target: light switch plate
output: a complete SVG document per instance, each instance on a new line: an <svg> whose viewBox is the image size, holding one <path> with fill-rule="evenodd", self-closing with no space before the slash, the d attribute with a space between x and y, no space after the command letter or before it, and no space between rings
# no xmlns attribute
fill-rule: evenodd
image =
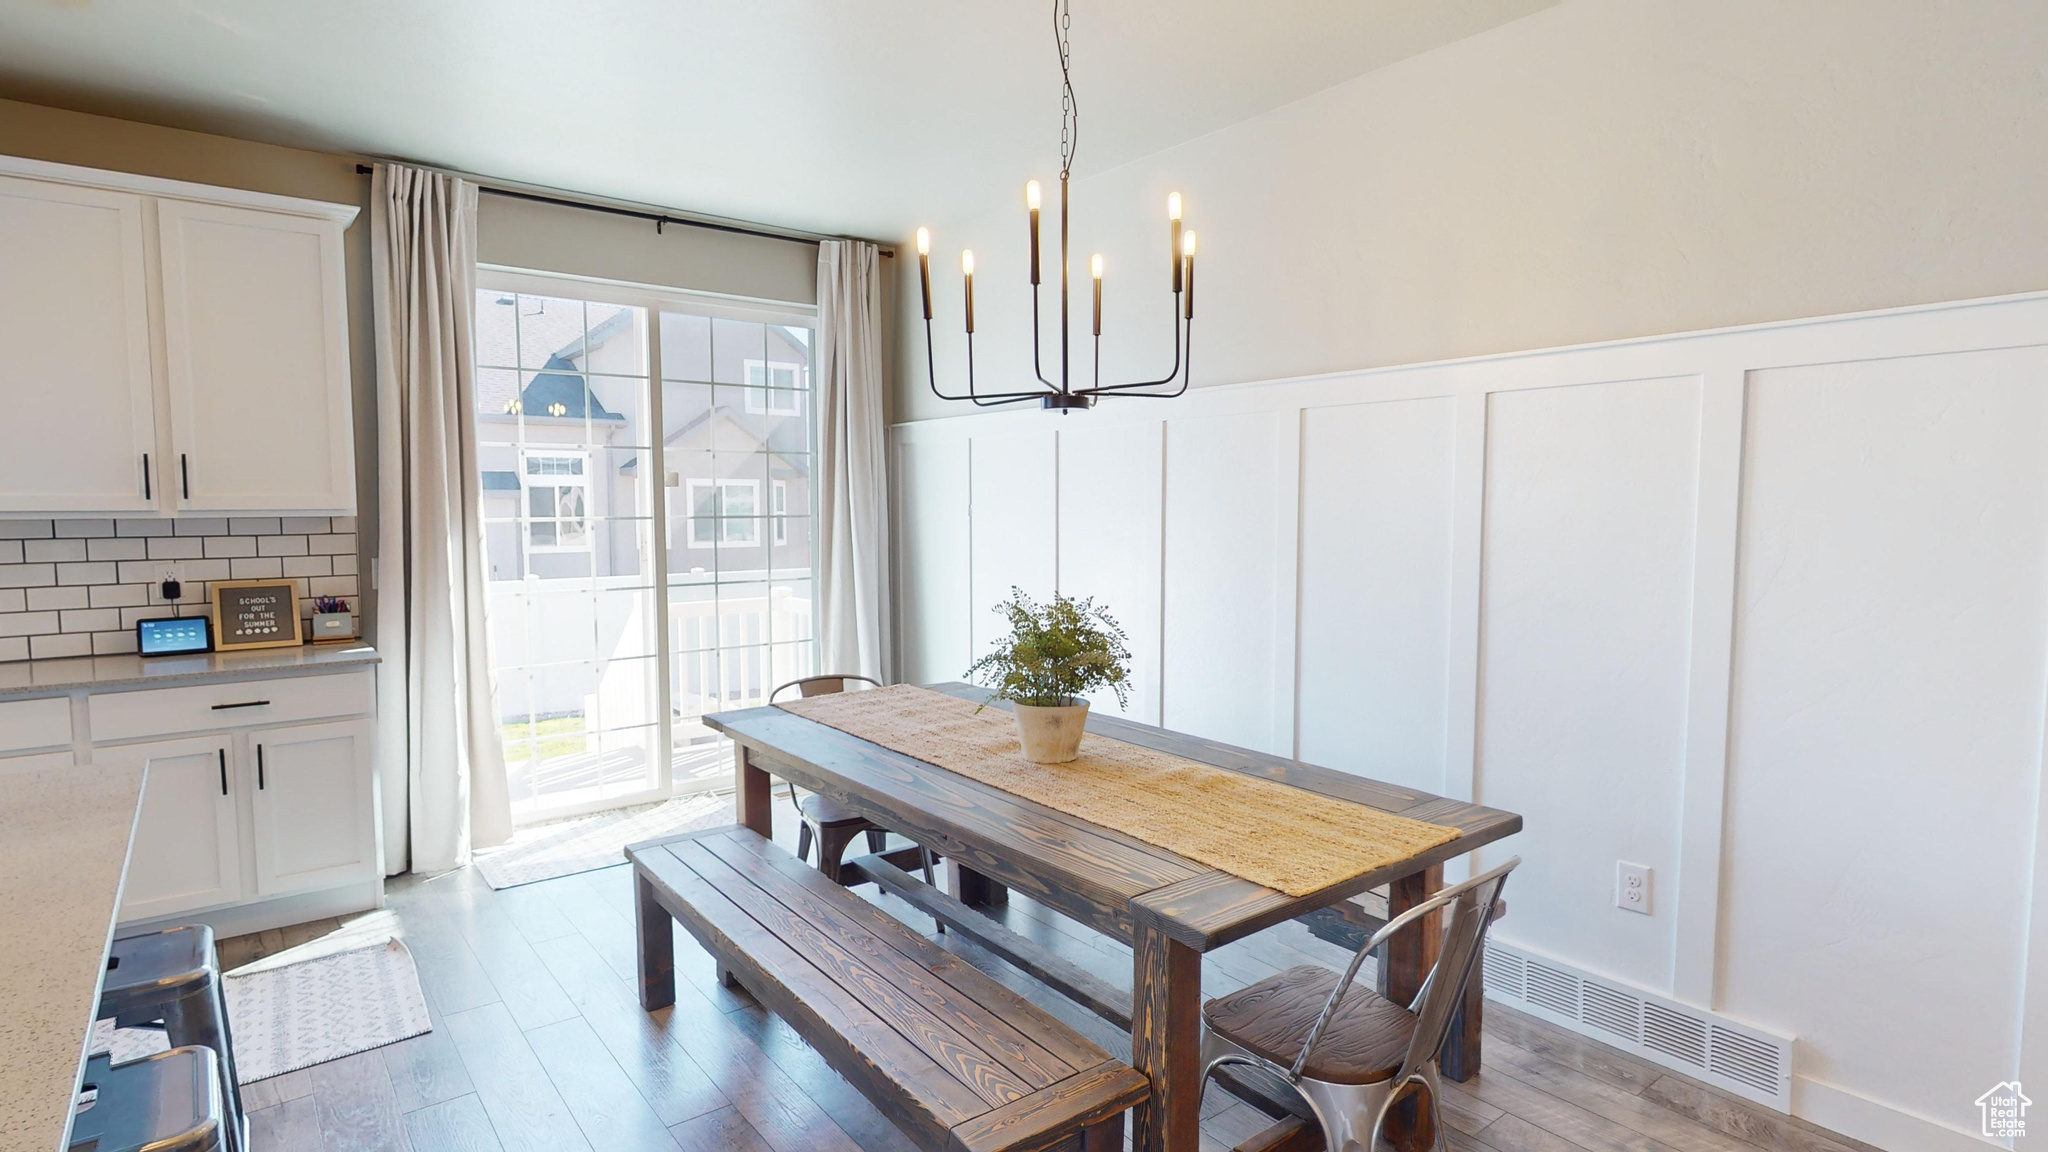
<svg viewBox="0 0 2048 1152"><path fill-rule="evenodd" d="M1621 909L1646 915L1652 914L1652 869L1648 866L1617 860L1615 894L1615 906Z"/></svg>

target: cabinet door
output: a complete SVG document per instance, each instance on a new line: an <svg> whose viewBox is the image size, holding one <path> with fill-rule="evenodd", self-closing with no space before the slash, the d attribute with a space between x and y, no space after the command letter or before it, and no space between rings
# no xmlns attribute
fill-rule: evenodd
<svg viewBox="0 0 2048 1152"><path fill-rule="evenodd" d="M5 417L0 419L0 513L138 512L153 509L157 477L145 478L145 468L158 466L142 204L140 196L0 176L0 327L0 395L5 397Z"/></svg>
<svg viewBox="0 0 2048 1152"><path fill-rule="evenodd" d="M343 268L339 227L330 221L256 210L165 199L157 201L174 461L164 474L180 511L353 513L355 504Z"/></svg>
<svg viewBox="0 0 2048 1152"><path fill-rule="evenodd" d="M100 763L144 763L148 769L123 895L121 920L136 921L237 901L243 893L239 827L233 787L235 773L229 736L97 750L95 758Z"/></svg>
<svg viewBox="0 0 2048 1152"><path fill-rule="evenodd" d="M253 731L249 734L255 778L253 814L257 895L265 897L298 890L331 886L373 877L379 862L375 859L369 755L369 725L362 720Z"/></svg>

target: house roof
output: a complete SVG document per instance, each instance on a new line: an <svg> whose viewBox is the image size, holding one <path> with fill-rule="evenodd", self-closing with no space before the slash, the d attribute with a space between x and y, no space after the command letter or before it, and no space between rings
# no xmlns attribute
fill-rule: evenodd
<svg viewBox="0 0 2048 1152"><path fill-rule="evenodd" d="M808 455L786 453L767 443L743 420L735 419L728 405L714 405L678 428L663 440L663 448L672 448L688 437L708 427L715 421L722 421L743 436L752 446L747 452L764 452L780 461L795 476L809 476ZM640 454L634 453L618 468L622 474L631 475L636 469Z"/></svg>
<svg viewBox="0 0 2048 1152"><path fill-rule="evenodd" d="M585 419L624 422L626 418L607 409L590 389L584 376L576 372L575 364L558 353L522 388L515 402L527 417L552 417L564 419ZM506 412L516 411L508 404Z"/></svg>

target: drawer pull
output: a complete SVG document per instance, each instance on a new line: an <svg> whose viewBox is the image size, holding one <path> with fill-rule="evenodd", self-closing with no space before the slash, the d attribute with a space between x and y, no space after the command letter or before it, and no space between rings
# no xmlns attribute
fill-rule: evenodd
<svg viewBox="0 0 2048 1152"><path fill-rule="evenodd" d="M221 794L226 797L229 793L225 748L218 749Z"/></svg>
<svg viewBox="0 0 2048 1152"><path fill-rule="evenodd" d="M237 703L211 705L211 710L227 710L268 705L272 702L266 699L241 702Z"/></svg>

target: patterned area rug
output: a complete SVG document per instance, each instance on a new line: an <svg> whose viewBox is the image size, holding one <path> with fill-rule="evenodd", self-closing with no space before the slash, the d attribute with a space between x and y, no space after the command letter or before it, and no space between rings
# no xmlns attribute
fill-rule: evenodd
<svg viewBox="0 0 2048 1152"><path fill-rule="evenodd" d="M523 829L506 845L477 853L475 864L492 889L502 889L621 864L625 845L734 821L734 799L730 796L708 795L676 798L657 805L629 808L585 818Z"/></svg>
<svg viewBox="0 0 2048 1152"><path fill-rule="evenodd" d="M400 941L388 938L377 943L274 966L255 966L224 978L238 1077L246 1084L421 1035L432 1029L413 959ZM168 1048L163 1031L151 1028L111 1028L112 1021L105 1021L93 1047L110 1051L117 1064Z"/></svg>

